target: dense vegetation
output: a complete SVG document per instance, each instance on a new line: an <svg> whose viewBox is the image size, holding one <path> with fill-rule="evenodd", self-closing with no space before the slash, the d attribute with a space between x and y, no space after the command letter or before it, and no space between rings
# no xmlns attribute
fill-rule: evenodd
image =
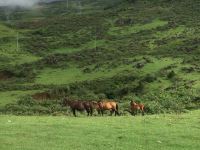
<svg viewBox="0 0 200 150"><path fill-rule="evenodd" d="M78 1L61 1L47 4L43 3L31 9L14 8L10 9L3 7L0 8L0 97L0 111L3 113L26 114L54 114L66 112L66 110L59 105L60 101L65 95L74 99L91 100L96 100L104 98L115 99L120 102L121 111L128 106L130 100L140 101L146 104L148 113L183 112L193 109L199 108L200 104L200 56L200 31L199 27L200 17L200 2L197 0L182 0L178 1L170 0L82 0Z"/></svg>

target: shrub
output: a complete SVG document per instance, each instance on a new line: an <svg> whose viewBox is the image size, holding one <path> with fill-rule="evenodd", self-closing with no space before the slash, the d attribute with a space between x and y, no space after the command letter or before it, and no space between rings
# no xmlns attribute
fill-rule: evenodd
<svg viewBox="0 0 200 150"><path fill-rule="evenodd" d="M172 71L168 73L167 77L170 79L174 78L176 74L174 73L176 72Z"/></svg>
<svg viewBox="0 0 200 150"><path fill-rule="evenodd" d="M151 83L152 82L156 80L157 79L155 75L147 74L143 80L145 82Z"/></svg>

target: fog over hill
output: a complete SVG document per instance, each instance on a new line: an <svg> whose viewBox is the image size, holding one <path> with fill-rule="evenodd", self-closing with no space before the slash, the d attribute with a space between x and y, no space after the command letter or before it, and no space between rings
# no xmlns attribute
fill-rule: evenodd
<svg viewBox="0 0 200 150"><path fill-rule="evenodd" d="M60 1L58 0L1 0L0 2L0 6L5 6L14 7L18 6L19 7L31 7L39 3L40 2L47 2Z"/></svg>

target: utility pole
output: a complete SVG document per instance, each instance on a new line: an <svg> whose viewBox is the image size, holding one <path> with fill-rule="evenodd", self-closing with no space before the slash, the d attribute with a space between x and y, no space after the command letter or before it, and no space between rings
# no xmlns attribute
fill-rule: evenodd
<svg viewBox="0 0 200 150"><path fill-rule="evenodd" d="M97 28L95 26L95 52L97 49Z"/></svg>
<svg viewBox="0 0 200 150"><path fill-rule="evenodd" d="M81 2L82 1L78 0L78 5L79 13L82 14L82 7Z"/></svg>
<svg viewBox="0 0 200 150"><path fill-rule="evenodd" d="M69 6L69 0L67 0L67 9Z"/></svg>
<svg viewBox="0 0 200 150"><path fill-rule="evenodd" d="M10 21L10 10L8 9L9 10L5 10L6 21L9 25Z"/></svg>
<svg viewBox="0 0 200 150"><path fill-rule="evenodd" d="M19 33L17 33L16 45L17 47L16 49L18 52L19 48Z"/></svg>

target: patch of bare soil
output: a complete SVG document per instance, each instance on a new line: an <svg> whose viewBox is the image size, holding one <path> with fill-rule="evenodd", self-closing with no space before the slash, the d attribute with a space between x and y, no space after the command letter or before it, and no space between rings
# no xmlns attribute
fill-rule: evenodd
<svg viewBox="0 0 200 150"><path fill-rule="evenodd" d="M40 93L36 93L33 95L32 96L33 99L38 100L46 100L53 99L53 96L51 95L47 92L42 92Z"/></svg>
<svg viewBox="0 0 200 150"><path fill-rule="evenodd" d="M13 76L14 78L14 74L12 72L8 71L0 71L0 81L8 80L12 78Z"/></svg>

